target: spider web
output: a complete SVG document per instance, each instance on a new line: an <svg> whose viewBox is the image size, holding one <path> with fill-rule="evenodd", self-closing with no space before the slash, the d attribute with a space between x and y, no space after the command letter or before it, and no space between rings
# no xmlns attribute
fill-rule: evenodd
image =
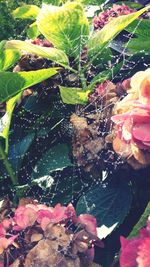
<svg viewBox="0 0 150 267"><path fill-rule="evenodd" d="M115 170L119 165L124 163L120 154L112 164L111 160L112 150L108 150L107 157L103 159L105 163L111 164L112 171L110 168L108 173L107 169L102 173L100 173L99 178L94 178L92 174L84 171L82 167L77 166L74 160L74 166L66 168L62 171L58 171L51 173L47 173L47 178L41 184L41 186L26 189L26 195L33 195L34 197L46 202L53 204L63 200L64 195L70 194L63 203L74 202L75 204L77 200L86 190L90 190L95 184L101 183L103 178L106 178L110 172ZM65 143L67 138L67 143L72 144L72 138L74 133L69 121L70 115L76 111L72 111L64 117L64 113L68 112L67 107L59 100L53 102L53 106L49 115L42 115L42 130L46 132L49 124L50 124L52 129L58 129L57 132L50 131L41 137L37 136L38 128L35 127L36 134L35 139L35 144L32 148L30 153L28 150L25 154L26 155L19 173L19 178L23 185L25 181L30 184L30 176L39 156L46 152L48 148L62 141ZM137 59L132 61L133 55L127 54L127 47L143 19L140 19L131 35L126 33L123 37L127 37L128 40L124 48L120 47L119 41L117 40L111 44L115 49L119 47L119 54L112 55L112 60L103 65L107 68L105 69L111 70L112 74L112 82L122 81L126 78L131 77L136 71L136 67L140 70L150 67L150 64L145 63L145 58L143 55ZM20 138L25 137L29 129L34 129L33 121L41 118L41 114L38 114L37 110L29 109L24 114L22 119L20 119L21 114L18 114L19 107L14 114L12 124L14 123L13 127L14 135L16 135L14 143L14 137L12 138L13 146L13 154L18 156L18 161L22 159L22 155L18 155L18 143L20 142ZM77 110L77 115L84 116L85 112L88 114L101 113L105 110L104 109L109 111L109 106L101 107L103 106L97 107L95 98L95 103L91 103ZM46 103L41 102L43 106L40 106L42 97L49 94L43 88L36 97L37 109L41 110ZM62 118L55 123L52 115L59 110L62 112ZM119 74L113 75L113 68L122 60L122 65ZM102 132L103 135L111 133L112 127L109 132L104 132L109 118L106 117L104 123L104 128ZM60 74L59 73L62 83L64 78L65 77ZM26 106L30 101L30 97L26 101ZM80 52L80 65L81 61L82 51ZM91 64L90 69L95 68L95 66ZM87 76L87 79L90 78L90 72ZM80 81L78 81L78 85L80 88ZM47 187L44 191L44 184ZM103 62L103 57L101 57L101 61ZM77 181L80 181L79 186ZM102 96L106 98L106 95ZM24 142L27 142L26 138ZM32 135L31 137L30 136L32 142Z"/></svg>

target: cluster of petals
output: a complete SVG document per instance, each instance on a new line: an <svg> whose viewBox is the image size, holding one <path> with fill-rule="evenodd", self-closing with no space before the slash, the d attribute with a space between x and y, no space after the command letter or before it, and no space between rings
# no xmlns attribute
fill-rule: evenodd
<svg viewBox="0 0 150 267"><path fill-rule="evenodd" d="M122 145L124 148L124 143L129 149L129 155L135 151L150 152L150 69L146 69L148 70L138 72L131 78L130 85L130 89L127 91L128 95L122 100L116 104L114 111L115 115L112 118L112 120L115 124L118 141L119 139L122 141Z"/></svg>
<svg viewBox="0 0 150 267"><path fill-rule="evenodd" d="M93 21L94 29L102 29L105 25L106 24L113 18L118 17L123 15L127 15L131 13L135 12L135 10L130 8L124 4L120 5L114 4L112 8L102 12L97 16L94 17Z"/></svg>
<svg viewBox="0 0 150 267"><path fill-rule="evenodd" d="M6 219L0 223L0 254L11 245L13 244L15 240L18 236L21 231L33 226L37 225L41 227L44 232L46 228L50 223L55 224L62 223L64 226L69 220L73 224L83 228L92 235L97 236L97 232L96 227L97 227L96 220L94 217L88 214L81 214L78 218L74 208L71 203L66 207L58 204L54 207L49 207L45 205L37 204L27 204L24 206L19 206L15 211L13 218ZM10 232L17 232L17 235L11 235L9 238Z"/></svg>
<svg viewBox="0 0 150 267"><path fill-rule="evenodd" d="M131 239L126 239L123 237L121 237L121 250L120 263L120 267L149 267L150 265L150 255L149 251L150 247L150 221L149 219L148 224L146 229L141 229L139 236Z"/></svg>

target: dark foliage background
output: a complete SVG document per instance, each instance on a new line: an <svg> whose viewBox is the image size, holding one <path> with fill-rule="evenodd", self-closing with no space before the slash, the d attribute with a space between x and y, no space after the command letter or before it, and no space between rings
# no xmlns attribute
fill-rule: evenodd
<svg viewBox="0 0 150 267"><path fill-rule="evenodd" d="M12 11L18 7L24 4L34 4L40 6L42 1L43 0L26 0L22 1L18 0L0 0L0 40L8 39L12 39L17 38L24 39L25 33L26 33L25 28L26 30L26 25L28 25L28 21L26 20L22 20L24 21L14 19L12 15Z"/></svg>

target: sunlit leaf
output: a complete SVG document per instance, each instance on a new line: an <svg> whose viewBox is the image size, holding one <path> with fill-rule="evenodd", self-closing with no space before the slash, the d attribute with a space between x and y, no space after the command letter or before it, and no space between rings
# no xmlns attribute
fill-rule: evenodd
<svg viewBox="0 0 150 267"><path fill-rule="evenodd" d="M54 75L58 72L58 68L51 68L47 69L44 69L35 71L21 72L16 73L10 72L0 72L0 101L1 103L8 100L9 99L18 93L29 87L41 82L49 78Z"/></svg>
<svg viewBox="0 0 150 267"><path fill-rule="evenodd" d="M65 53L62 51L58 49L49 47L43 47L35 45L25 41L13 40L12 41L8 41L5 46L8 49L18 49L18 50L23 52L24 53L25 51L31 53L35 54L44 58L50 59L51 60L55 62L65 66L69 64L68 61L68 59Z"/></svg>
<svg viewBox="0 0 150 267"><path fill-rule="evenodd" d="M6 107L6 112L4 116L0 119L0 123L1 127L0 132L0 136L4 138L5 140L5 150L7 154L8 152L8 146L9 132L11 120L14 109L17 102L20 98L22 94L22 92L16 95L16 96L12 98L8 101L7 100Z"/></svg>
<svg viewBox="0 0 150 267"><path fill-rule="evenodd" d="M150 8L150 6L148 6L136 12L126 15L120 16L116 18L113 19L100 30L95 32L88 42L89 53L89 57L91 57L91 61L94 61L98 56L101 52L104 47L115 37L124 29L137 18L147 10Z"/></svg>
<svg viewBox="0 0 150 267"><path fill-rule="evenodd" d="M6 70L12 67L19 59L21 55L20 52L14 49L6 49L5 51L5 47L6 41L2 41L0 44L0 71Z"/></svg>
<svg viewBox="0 0 150 267"><path fill-rule="evenodd" d="M90 90L87 90L85 91L80 88L71 88L60 86L59 89L60 87L60 92L62 100L65 104L86 104L88 101L88 96L90 92Z"/></svg>
<svg viewBox="0 0 150 267"><path fill-rule="evenodd" d="M87 39L89 32L89 24L82 6L79 2L68 2L62 6L58 7L50 5L44 5L37 19L37 24L40 31L50 42L52 42L55 47L64 51L67 55L72 56L76 58L79 58L81 50Z"/></svg>
<svg viewBox="0 0 150 267"><path fill-rule="evenodd" d="M18 7L15 11L14 9L13 14L14 18L23 19L32 19L32 20L36 19L37 16L40 10L40 8L35 5L24 5L20 7Z"/></svg>
<svg viewBox="0 0 150 267"><path fill-rule="evenodd" d="M34 39L38 37L40 33L37 27L37 26L36 22L34 22L30 25L29 26L27 30L27 35L30 39Z"/></svg>

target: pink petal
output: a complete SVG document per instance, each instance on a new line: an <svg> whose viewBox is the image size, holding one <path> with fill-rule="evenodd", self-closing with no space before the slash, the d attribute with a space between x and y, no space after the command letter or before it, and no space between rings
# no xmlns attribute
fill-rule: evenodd
<svg viewBox="0 0 150 267"><path fill-rule="evenodd" d="M61 222L62 221L67 218L66 213L65 215L66 209L66 207L64 207L59 204L58 204L53 208L49 208L46 210L39 210L38 213L38 217L37 219L38 223L41 223L42 219L45 217L50 219L50 222L55 223Z"/></svg>
<svg viewBox="0 0 150 267"><path fill-rule="evenodd" d="M137 101L134 102L134 107L135 107L147 110L148 111L150 111L150 104L142 104L141 102Z"/></svg>
<svg viewBox="0 0 150 267"><path fill-rule="evenodd" d="M0 225L0 237L4 237L6 233L6 232L2 223Z"/></svg>
<svg viewBox="0 0 150 267"><path fill-rule="evenodd" d="M77 223L82 224L80 225L85 226L86 230L94 235L97 235L97 231L96 229L97 225L96 218L91 215L87 214L81 214L78 218Z"/></svg>
<svg viewBox="0 0 150 267"><path fill-rule="evenodd" d="M130 118L126 119L122 127L122 138L126 141L130 141L132 138L132 126L133 124Z"/></svg>
<svg viewBox="0 0 150 267"><path fill-rule="evenodd" d="M137 259L138 267L150 267L150 237L146 237L148 238L144 238L142 241L142 242L139 247L138 251L138 255Z"/></svg>
<svg viewBox="0 0 150 267"><path fill-rule="evenodd" d="M121 244L121 250L120 263L120 267L136 267L137 265L136 261L137 255L137 249L141 242L142 241L138 238L135 238L131 240L128 240L123 237L120 238Z"/></svg>
<svg viewBox="0 0 150 267"><path fill-rule="evenodd" d="M135 122L139 123L146 122L144 123L149 122L150 122L150 112L146 110L137 108L135 108L131 113L132 118L134 123L137 123Z"/></svg>
<svg viewBox="0 0 150 267"><path fill-rule="evenodd" d="M6 229L10 229L9 228L12 224L12 220L10 219L4 219L2 223L4 228Z"/></svg>
<svg viewBox="0 0 150 267"><path fill-rule="evenodd" d="M150 142L150 122L149 124L147 123L137 123L133 128L133 137L144 142Z"/></svg>
<svg viewBox="0 0 150 267"><path fill-rule="evenodd" d="M51 220L49 218L45 217L41 220L41 227L44 232L47 227L51 222Z"/></svg>
<svg viewBox="0 0 150 267"><path fill-rule="evenodd" d="M24 229L28 227L33 225L35 222L37 218L37 212L31 208L27 207L22 207L22 206L20 207L16 210L14 219L18 227Z"/></svg>
<svg viewBox="0 0 150 267"><path fill-rule="evenodd" d="M111 117L111 119L116 125L123 124L125 120L129 118L130 117L130 113L125 113L123 114L115 115Z"/></svg>
<svg viewBox="0 0 150 267"><path fill-rule="evenodd" d="M71 219L73 222L74 223L76 224L77 220L77 217L76 212L72 204L70 203L67 207L65 213L65 214L67 218L67 219Z"/></svg>

